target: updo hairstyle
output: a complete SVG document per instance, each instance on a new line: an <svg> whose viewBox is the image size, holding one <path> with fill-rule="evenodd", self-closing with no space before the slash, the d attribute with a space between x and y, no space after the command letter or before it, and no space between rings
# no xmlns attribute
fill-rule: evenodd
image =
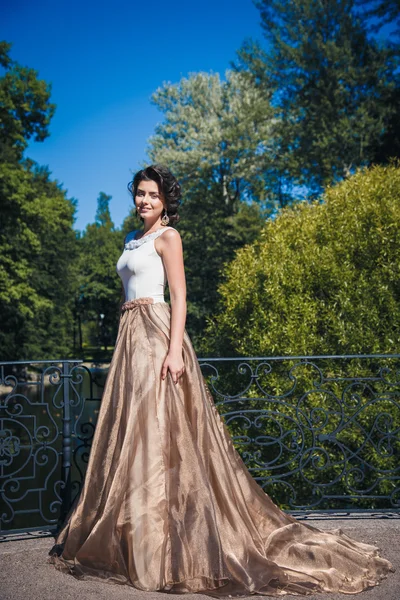
<svg viewBox="0 0 400 600"><path fill-rule="evenodd" d="M181 200L181 187L179 183L172 173L164 165L155 164L139 171L135 174L133 180L128 184L128 188L135 202L138 186L141 181L156 181L160 192L163 196L165 200L167 214L169 218L169 225L174 226L179 220L178 210Z"/></svg>

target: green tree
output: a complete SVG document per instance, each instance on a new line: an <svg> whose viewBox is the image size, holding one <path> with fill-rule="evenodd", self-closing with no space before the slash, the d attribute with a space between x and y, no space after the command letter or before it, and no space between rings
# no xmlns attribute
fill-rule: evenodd
<svg viewBox="0 0 400 600"><path fill-rule="evenodd" d="M43 80L39 79L37 71L20 65L11 59L9 55L11 45L3 40L0 44L0 65L5 73L0 79L0 161L13 161L21 159L29 140L42 141L49 135L48 127L56 106L50 102L51 87Z"/></svg>
<svg viewBox="0 0 400 600"><path fill-rule="evenodd" d="M20 66L9 57L10 45L2 41L0 45L0 62L4 72L0 80L0 196L1 214L0 237L0 314L1 324L0 337L1 359L6 360L53 358L68 355L72 345L74 286L73 268L76 257L76 238L73 227L76 204L74 200L68 198L57 182L51 181L48 170L37 166L34 162L22 158L29 139L42 141L48 136L48 126L55 107L49 102L50 95L49 86L37 77L36 71Z"/></svg>
<svg viewBox="0 0 400 600"><path fill-rule="evenodd" d="M2 360L41 359L70 355L72 344L74 284L72 273L76 256L76 240L73 225L76 206L74 201L67 199L65 191L61 190L56 182L51 181L47 170L38 168L33 162L25 165L2 163L0 167L0 191L1 213L0 242L0 343Z"/></svg>
<svg viewBox="0 0 400 600"><path fill-rule="evenodd" d="M167 164L180 177L188 195L190 189L205 182L211 187L218 186L221 199L233 212L238 200L253 199L259 202L271 202L270 196L266 194L262 175L266 165L266 156L272 161L272 147L271 130L273 123L273 112L268 98L255 87L247 75L226 71L226 81L221 81L219 74L196 73L176 84L166 83L156 91L152 98L157 107L164 113L164 121L156 127L155 134L151 137L148 152L152 161Z"/></svg>
<svg viewBox="0 0 400 600"><path fill-rule="evenodd" d="M400 248L400 167L399 163L388 166L379 166L360 171L345 181L327 189L322 201L304 202L283 210L276 219L268 222L257 241L239 250L235 260L228 266L226 281L220 286L221 304L219 312L209 324L203 339L209 353L221 355L289 355L383 353L397 352L400 341L400 264L398 259Z"/></svg>
<svg viewBox="0 0 400 600"><path fill-rule="evenodd" d="M264 52L259 45L247 41L238 54L239 60L235 67L253 74L254 82L262 89L274 89L272 102L276 109L277 118L274 135L280 150L280 159L283 179L288 172L298 184L305 185L310 193L319 194L326 185L346 177L359 166L371 164L377 157L383 162L397 151L399 135L395 122L399 85L397 52L391 47L379 46L377 42L369 38L362 22L356 17L353 0L271 0L260 0L255 3L261 13L263 33L267 41L267 48ZM396 142L390 142L389 138L396 137Z"/></svg>
<svg viewBox="0 0 400 600"><path fill-rule="evenodd" d="M122 250L124 236L120 230L116 230L110 215L109 204L111 197L102 192L99 195L95 223L88 224L80 239L79 280L78 304L77 309L80 317L86 325L86 343L96 347L104 346L105 352L113 344L117 335L119 306L121 294L121 282L116 270L116 264Z"/></svg>
<svg viewBox="0 0 400 600"><path fill-rule="evenodd" d="M108 195L101 191L97 200L97 209L95 217L95 223L97 227L103 227L107 230L114 231L114 225L112 221L109 206L112 197Z"/></svg>
<svg viewBox="0 0 400 600"><path fill-rule="evenodd" d="M164 114L164 121L156 127L155 135L150 139L149 154L151 161L167 164L182 183L183 191L183 202L178 228L182 235L185 257L188 294L188 312L187 327L196 346L205 324L205 317L213 311L217 298L217 286L223 276L222 265L233 258L236 249L255 238L267 215L276 208L276 198L265 191L263 172L268 161L272 161L272 150L268 153L272 123L270 102L254 86L247 75L226 72L226 81L221 81L219 75L195 74L175 85L167 83L154 94L153 101Z"/></svg>
<svg viewBox="0 0 400 600"><path fill-rule="evenodd" d="M221 202L217 192L212 193L208 186L203 195L199 195L199 200L192 199L184 203L181 212L182 221L178 224L183 241L187 290L188 309L187 314L187 328L197 352L202 352L201 339L203 334L207 316L212 315L219 300L218 287L220 283L224 278L224 265L234 258L236 250L257 237L266 220L255 203L249 205L245 203L240 204L236 213L232 215L229 211L227 206Z"/></svg>
<svg viewBox="0 0 400 600"><path fill-rule="evenodd" d="M123 236L125 240L126 235L131 232L136 230L141 229L141 222L138 216L134 207L132 207L128 214L125 218L121 227L121 231Z"/></svg>

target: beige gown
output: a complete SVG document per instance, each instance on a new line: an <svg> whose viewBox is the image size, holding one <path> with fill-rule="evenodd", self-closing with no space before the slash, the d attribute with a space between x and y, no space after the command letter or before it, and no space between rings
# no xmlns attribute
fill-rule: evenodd
<svg viewBox="0 0 400 600"><path fill-rule="evenodd" d="M166 228L137 240L130 234L117 265L126 292L115 349L104 391L83 488L57 536L48 560L57 568L83 579L93 578L150 591L179 592L200 592L215 596L246 596L254 593L275 596L290 594L306 595L316 592L339 592L353 594L375 585L393 569L391 563L379 556L377 547L353 540L340 530L326 532L299 521L279 509L253 479L234 447L228 431L215 406L202 374L188 334L184 332L183 353L186 370L181 383L174 384L169 373L163 382L160 370L168 350L170 331L170 305L164 302L165 270L161 259L155 250L154 241Z"/></svg>

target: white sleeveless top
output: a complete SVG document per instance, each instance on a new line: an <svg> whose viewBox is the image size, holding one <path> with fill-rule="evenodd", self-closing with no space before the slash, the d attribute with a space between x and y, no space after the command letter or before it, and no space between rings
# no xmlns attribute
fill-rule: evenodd
<svg viewBox="0 0 400 600"><path fill-rule="evenodd" d="M117 263L116 268L117 272L121 278L123 283L125 294L125 301L128 301L143 297L152 297L155 302L164 302L164 290L167 279L164 265L162 259L155 249L154 240L166 230L172 227L163 226L163 227L137 240L134 239L136 231L131 232L126 236L124 250Z"/></svg>

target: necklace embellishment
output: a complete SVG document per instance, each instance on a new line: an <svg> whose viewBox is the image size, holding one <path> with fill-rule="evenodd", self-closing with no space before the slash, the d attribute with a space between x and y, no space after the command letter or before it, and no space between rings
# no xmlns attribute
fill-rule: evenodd
<svg viewBox="0 0 400 600"><path fill-rule="evenodd" d="M137 248L148 241L154 239L160 235L165 229L165 227L162 228L157 230L153 232L138 239L131 239L126 242L124 246L125 251L126 250L132 250ZM136 232L132 232L133 234Z"/></svg>

